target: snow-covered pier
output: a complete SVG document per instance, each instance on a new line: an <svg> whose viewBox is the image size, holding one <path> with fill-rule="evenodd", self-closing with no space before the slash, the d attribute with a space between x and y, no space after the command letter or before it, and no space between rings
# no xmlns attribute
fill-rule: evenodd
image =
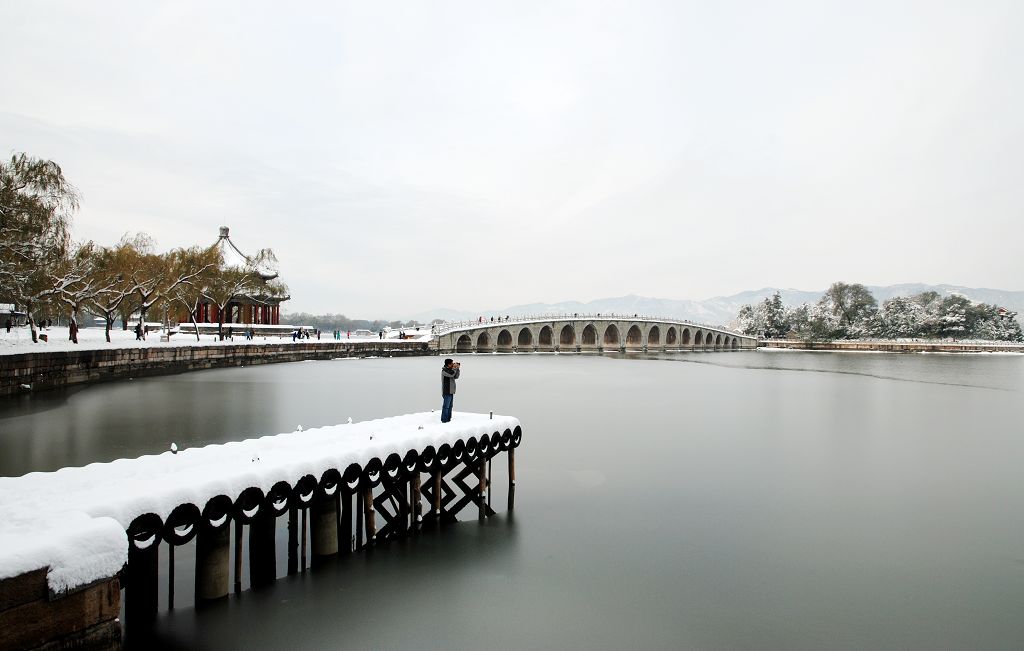
<svg viewBox="0 0 1024 651"><path fill-rule="evenodd" d="M242 591L243 559L247 560L252 588L273 582L283 571L293 574L338 553L347 553L418 532L421 527L455 520L465 507L475 505L480 519L491 515L491 460L507 452L508 508L514 507L515 453L522 435L519 421L514 417L456 412L451 423L441 424L437 413L421 413L325 427L80 467L0 479L0 631L27 631L25 639L0 640L18 648L33 648L65 635L101 627L107 637L118 613L118 581L125 589L127 629L145 628L157 612L159 586L166 585L168 605L174 607L174 549L196 540L195 595L196 605ZM75 603L75 625L64 630L41 629L24 618L48 617L58 629L66 619L49 613L83 594L105 602L103 608ZM276 534L278 518L287 516L287 568L277 567ZM168 555L169 575L163 583L158 576L162 543ZM248 549L242 549L247 526Z"/></svg>

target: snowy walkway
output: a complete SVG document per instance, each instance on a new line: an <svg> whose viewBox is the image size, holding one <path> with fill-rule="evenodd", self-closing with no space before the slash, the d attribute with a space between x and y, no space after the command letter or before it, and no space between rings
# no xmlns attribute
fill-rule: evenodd
<svg viewBox="0 0 1024 651"><path fill-rule="evenodd" d="M330 332L322 333L320 341L314 337L293 342L291 336L275 337L258 337L248 342L242 334L236 334L233 339L219 341L215 335L201 335L199 342L195 336L181 333L173 335L169 342L160 342L159 332L150 332L145 341L136 341L134 332L117 329L111 331L111 343L106 342L103 328L84 328L79 331L79 345L68 340L68 327L54 327L40 331L48 336L49 341L32 344L30 331L27 327L15 328L9 333L0 327L0 355L80 350L140 348L156 348L202 346L230 346L243 344L256 345L301 343L369 343L382 341L378 335L367 337L344 337L336 341ZM422 331L419 337L401 340L396 330L385 334L384 340L389 344L419 344L431 341L432 337L428 331Z"/></svg>
<svg viewBox="0 0 1024 651"><path fill-rule="evenodd" d="M48 566L48 586L56 593L115 575L127 563L128 545L126 530L137 516L151 512L165 519L175 507L189 502L201 508L212 498L223 494L234 500L249 486L268 491L281 480L293 485L306 474L319 478L330 468L343 472L352 462L364 465L374 457L382 461L391 454L423 449L518 428L518 418L456 412L451 423L441 424L437 413L418 413L351 424L336 425L172 452L16 477L0 477L0 580Z"/></svg>

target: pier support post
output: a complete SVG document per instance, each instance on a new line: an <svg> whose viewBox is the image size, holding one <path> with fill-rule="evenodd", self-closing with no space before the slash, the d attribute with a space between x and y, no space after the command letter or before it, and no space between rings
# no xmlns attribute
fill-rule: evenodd
<svg viewBox="0 0 1024 651"><path fill-rule="evenodd" d="M250 584L252 588L259 588L273 583L276 579L276 550L275 529L276 519L272 510L268 504L261 508L261 512L253 519L250 526L249 539Z"/></svg>
<svg viewBox="0 0 1024 651"><path fill-rule="evenodd" d="M298 573L298 550L299 546L298 537L298 508L296 504L290 504L288 511L287 529L288 533L287 562L287 575L293 575Z"/></svg>
<svg viewBox="0 0 1024 651"><path fill-rule="evenodd" d="M352 549L352 495L347 492L340 492L339 496L341 501L341 513L338 530L339 548L342 553L351 553Z"/></svg>
<svg viewBox="0 0 1024 651"><path fill-rule="evenodd" d="M201 603L227 597L229 589L230 537L230 526L226 525L218 529L202 525L197 535L195 570L195 602L198 607Z"/></svg>
<svg viewBox="0 0 1024 651"><path fill-rule="evenodd" d="M243 523L237 519L233 521L234 537L234 593L239 596L242 591L242 571L243 567L242 563L243 547Z"/></svg>
<svg viewBox="0 0 1024 651"><path fill-rule="evenodd" d="M478 517L482 522L486 516L486 507L487 503L486 496L486 462L482 456L478 466Z"/></svg>
<svg viewBox="0 0 1024 651"><path fill-rule="evenodd" d="M514 509L515 493L516 484L515 475L515 449L510 447L507 453L508 457L509 489L508 487L508 500L507 509L510 511Z"/></svg>
<svg viewBox="0 0 1024 651"><path fill-rule="evenodd" d="M329 557L338 554L338 533L337 504L338 496L336 492L333 496L318 496L313 502L311 509L311 520L310 533L312 540L312 566L316 567Z"/></svg>
<svg viewBox="0 0 1024 651"><path fill-rule="evenodd" d="M373 492L372 488L365 488L363 493L367 545L371 545L375 542L376 532L376 526L375 513L373 501Z"/></svg>
<svg viewBox="0 0 1024 651"><path fill-rule="evenodd" d="M422 519L421 477L419 472L417 471L412 474L411 484L412 520L412 527L414 532L419 530Z"/></svg>
<svg viewBox="0 0 1024 651"><path fill-rule="evenodd" d="M155 621L158 608L159 562L159 543L155 542L145 549L138 549L133 545L129 545L128 560L128 568L126 584L125 615L129 630L146 630L151 628Z"/></svg>

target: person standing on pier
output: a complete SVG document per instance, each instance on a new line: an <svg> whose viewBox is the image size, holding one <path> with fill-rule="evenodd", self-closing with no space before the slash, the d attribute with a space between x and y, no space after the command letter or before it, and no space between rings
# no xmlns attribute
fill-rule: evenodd
<svg viewBox="0 0 1024 651"><path fill-rule="evenodd" d="M460 370L461 364L456 362L449 358L446 358L441 372L442 386L442 396L443 400L441 418L442 424L451 421L454 396L456 389L456 381L460 376Z"/></svg>

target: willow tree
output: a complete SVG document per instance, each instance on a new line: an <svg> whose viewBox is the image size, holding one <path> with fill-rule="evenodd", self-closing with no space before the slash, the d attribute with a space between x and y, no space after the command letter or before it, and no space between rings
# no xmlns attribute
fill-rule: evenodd
<svg viewBox="0 0 1024 651"><path fill-rule="evenodd" d="M171 270L171 275L180 280L169 289L165 296L168 306L178 306L188 312L190 321L195 329L196 340L200 339L196 315L204 299L211 293L214 283L218 282L218 269L221 262L218 250L214 247L196 247L177 249L170 252L167 257Z"/></svg>
<svg viewBox="0 0 1024 651"><path fill-rule="evenodd" d="M30 322L33 343L38 340L34 315L36 308L53 300L70 280L54 274L67 260L71 248L70 223L72 215L78 207L79 193L64 177L62 170L56 163L31 157L23 153L12 154L9 162L0 163L0 296L6 297L18 306L24 308Z"/></svg>

